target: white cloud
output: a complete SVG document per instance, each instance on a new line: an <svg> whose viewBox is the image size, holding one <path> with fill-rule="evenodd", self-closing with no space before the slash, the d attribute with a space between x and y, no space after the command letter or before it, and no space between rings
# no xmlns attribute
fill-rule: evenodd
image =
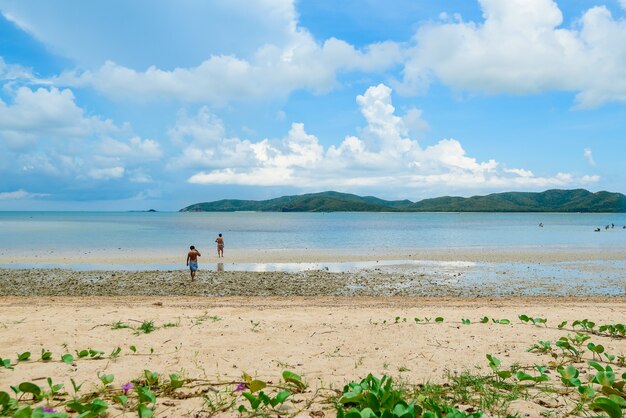
<svg viewBox="0 0 626 418"><path fill-rule="evenodd" d="M293 31L291 44L282 47L266 45L259 49L253 58L249 60L229 55L213 55L196 67L165 70L153 66L144 71L139 71L108 61L96 71L64 73L55 80L58 84L79 87L90 86L108 96L133 100L169 99L193 102L207 102L221 104L236 100L245 100L287 95L296 89L305 89L319 93L327 92L337 84L335 77L338 72L351 70L368 71L380 71L400 61L401 57L399 45L389 42L372 45L360 51L345 42L332 38L320 45L305 31Z"/></svg>
<svg viewBox="0 0 626 418"><path fill-rule="evenodd" d="M112 121L99 118L86 116L81 108L76 105L73 93L68 89L60 90L55 87L32 90L27 87L19 87L15 93L12 104L8 104L0 100L0 138L11 148L19 149L32 145L39 137L71 138L84 137L96 132L101 133L115 130Z"/></svg>
<svg viewBox="0 0 626 418"><path fill-rule="evenodd" d="M183 151L183 155L174 159L202 161L207 170L200 171L190 177L188 182L198 184L228 184L268 186L273 185L318 188L391 187L413 189L443 186L472 188L537 187L564 186L596 181L591 175L581 179L567 173L559 173L548 177L536 176L528 169L508 168L494 160L482 161L467 155L460 142L454 139L445 139L423 149L417 140L409 138L406 120L415 117L415 112L410 112L404 117L396 115L391 99L391 89L381 84L367 90L365 94L357 97L357 102L367 123L358 136L348 136L338 145L324 149L316 137L305 131L304 125L295 123L286 137L279 141L267 139L257 142L231 138L220 142L200 146L192 140L190 146ZM236 147L238 151L239 160L221 167L219 163L229 148L233 154ZM205 123L209 120L205 110L199 113L196 120ZM186 122L194 125L191 119L187 118Z"/></svg>
<svg viewBox="0 0 626 418"><path fill-rule="evenodd" d="M14 169L22 173L42 173L47 175L70 178L81 178L88 177L99 180L104 180L123 177L126 167L134 167L162 159L163 152L159 143L151 139L144 139L132 134L128 125L117 126L111 120L89 115L76 103L73 92L68 89L59 89L55 87L43 87L32 89L22 85L14 91L9 89L12 101L8 104L0 99L0 146L3 152L11 155L8 170ZM148 179L150 175L143 175L142 180Z"/></svg>
<svg viewBox="0 0 626 418"><path fill-rule="evenodd" d="M86 174L91 178L99 180L105 180L121 178L124 174L126 168L119 166L114 167L104 168L98 168L92 169Z"/></svg>
<svg viewBox="0 0 626 418"><path fill-rule="evenodd" d="M12 200L29 199L49 196L48 194L34 193L28 192L22 189L11 192L0 192L0 200Z"/></svg>
<svg viewBox="0 0 626 418"><path fill-rule="evenodd" d="M6 81L21 80L33 80L37 78L32 74L32 70L19 65L13 64L7 64L2 56L0 59L0 80Z"/></svg>
<svg viewBox="0 0 626 418"><path fill-rule="evenodd" d="M626 10L626 0L620 0L620 4L623 9Z"/></svg>
<svg viewBox="0 0 626 418"><path fill-rule="evenodd" d="M561 11L553 0L479 0L485 20L481 23L459 21L432 23L420 27L414 38L415 45L404 68L404 79L398 86L401 93L410 94L425 90L433 77L456 89L496 94L504 93L525 94L554 90L578 92L576 102L579 107L593 107L611 101L626 101L626 73L622 70L626 65L626 21L614 19L605 6L594 7L586 11L575 28L568 29L562 28L563 18Z"/></svg>
<svg viewBox="0 0 626 418"><path fill-rule="evenodd" d="M122 141L110 138L103 138L100 142L98 146L99 155L106 156L110 156L123 157L129 160L132 159L139 159L143 161L152 161L159 160L163 154L160 144L154 140L148 139L142 140L139 136L134 136L127 141Z"/></svg>
<svg viewBox="0 0 626 418"><path fill-rule="evenodd" d="M591 166L595 166L596 164L595 159L594 161L592 150L588 148L585 148L583 154L585 158Z"/></svg>

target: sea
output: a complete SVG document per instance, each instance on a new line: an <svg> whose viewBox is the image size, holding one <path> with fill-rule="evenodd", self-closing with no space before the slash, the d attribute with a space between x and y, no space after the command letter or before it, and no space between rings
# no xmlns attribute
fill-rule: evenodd
<svg viewBox="0 0 626 418"><path fill-rule="evenodd" d="M500 213L278 213L252 212L204 213L174 212L0 212L0 261L0 269L60 268L81 271L125 270L129 271L184 270L185 264L112 264L77 263L49 264L34 257L28 264L12 260L11 254L38 254L70 252L105 254L107 250L165 253L184 254L190 244L213 252L215 236L222 232L227 244L227 250L268 250L283 251L321 250L325 253L369 253L414 250L419 253L442 249L498 251L502 249L509 253L516 250L565 251L622 254L626 248L626 214ZM524 294L626 295L626 260L613 257L550 262L496 262L443 261L411 259L334 262L245 263L228 261L209 256L201 259L201 270L226 271L266 271L301 272L309 270L324 270L330 272L359 272L364 274L395 273L400 277L409 275L458 288L460 292L469 292L477 288L486 289L489 294L504 292Z"/></svg>
<svg viewBox="0 0 626 418"><path fill-rule="evenodd" d="M359 250L376 248L383 250L401 249L494 248L520 249L541 247L571 249L626 250L626 214L532 213L357 213L350 212L312 213L222 212L217 213L163 212L0 212L0 249L45 251L54 250L134 248L144 250L183 249L194 244L203 248L212 245L218 233L223 233L229 248L282 250L323 249Z"/></svg>

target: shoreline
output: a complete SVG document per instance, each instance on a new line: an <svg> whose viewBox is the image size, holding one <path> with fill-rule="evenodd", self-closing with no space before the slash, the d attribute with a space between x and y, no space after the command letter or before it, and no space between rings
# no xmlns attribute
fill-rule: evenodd
<svg viewBox="0 0 626 418"><path fill-rule="evenodd" d="M353 262L387 260L458 261L469 262L561 262L587 260L626 260L626 249L594 247L584 248L579 247L571 248L560 246L514 247L505 248L495 247L425 248L418 248L310 249L225 249L225 257L218 260L215 249L212 245L209 249L201 248L200 264L221 262L228 263L286 263ZM186 255L186 249L138 249L121 247L116 249L105 249L39 250L35 248L26 250L0 249L0 264L29 264L35 266L42 264L57 264L62 265L77 264L179 264L183 266Z"/></svg>
<svg viewBox="0 0 626 418"><path fill-rule="evenodd" d="M195 281L190 281L188 270L150 271L77 271L62 269L0 269L0 296L200 296L210 298L228 296L323 297L348 296L463 297L474 298L478 297L547 296L565 297L580 296L623 297L626 293L625 262L613 263L607 261L594 265L584 262L565 267L558 264L530 265L504 264L469 266L461 264L416 267L392 266L338 273L321 270L294 272L210 271L205 267L199 270Z"/></svg>
<svg viewBox="0 0 626 418"><path fill-rule="evenodd" d="M0 255L0 295L28 296L155 295L212 297L217 296L429 296L447 297L574 296L626 296L626 250L547 248L519 249L466 248L462 249L402 249L378 251L330 250L297 251L293 250L240 250L229 252L220 259L206 252L200 259L200 268L196 282L191 282L182 256L169 265L152 266L142 261L168 262L169 258L159 258L161 254L112 250L82 254L55 253L40 257L28 253L16 259L5 250ZM88 263L102 262L93 269ZM59 263L46 267L45 261Z"/></svg>

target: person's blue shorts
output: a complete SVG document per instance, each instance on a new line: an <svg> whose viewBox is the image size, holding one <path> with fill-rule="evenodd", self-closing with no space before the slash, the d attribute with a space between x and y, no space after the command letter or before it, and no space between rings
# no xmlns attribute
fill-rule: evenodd
<svg viewBox="0 0 626 418"><path fill-rule="evenodd" d="M189 265L190 270L193 271L197 271L198 269L198 263L196 262L190 262Z"/></svg>

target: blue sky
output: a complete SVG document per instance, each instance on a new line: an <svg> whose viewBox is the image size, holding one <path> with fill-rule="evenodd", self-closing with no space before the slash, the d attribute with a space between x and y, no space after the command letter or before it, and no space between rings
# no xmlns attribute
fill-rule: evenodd
<svg viewBox="0 0 626 418"><path fill-rule="evenodd" d="M235 0L156 2L138 0L80 1L0 0L0 210L176 210L192 203L228 198L263 199L288 194L334 190L393 199L418 199L446 195L466 196L505 191L540 191L552 188L580 188L626 192L623 162L626 152L626 0L587 1L513 0L447 1L381 0Z"/></svg>

